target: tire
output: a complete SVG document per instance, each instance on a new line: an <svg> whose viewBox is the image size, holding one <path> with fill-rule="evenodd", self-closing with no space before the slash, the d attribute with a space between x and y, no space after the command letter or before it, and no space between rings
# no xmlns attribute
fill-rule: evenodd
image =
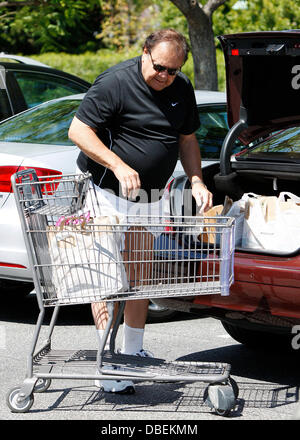
<svg viewBox="0 0 300 440"><path fill-rule="evenodd" d="M22 387L18 386L13 388L12 388L7 395L6 402L11 411L15 413L24 413L29 411L32 406L34 401L33 394L29 396L24 400L20 402L18 402L18 395Z"/></svg>
<svg viewBox="0 0 300 440"><path fill-rule="evenodd" d="M150 322L163 322L167 320L168 319L175 317L179 312L174 310L169 309L165 307L159 306L150 301L149 303L147 321Z"/></svg>
<svg viewBox="0 0 300 440"><path fill-rule="evenodd" d="M255 349L267 349L272 350L280 348L285 349L291 349L291 336L289 335L278 334L267 332L246 328L226 322L222 321L222 324L227 333L235 340L240 343L250 348Z"/></svg>

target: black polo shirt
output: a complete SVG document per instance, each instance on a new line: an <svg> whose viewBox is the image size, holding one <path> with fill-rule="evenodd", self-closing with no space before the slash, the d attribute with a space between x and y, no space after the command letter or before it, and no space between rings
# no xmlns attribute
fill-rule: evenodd
<svg viewBox="0 0 300 440"><path fill-rule="evenodd" d="M160 91L155 91L145 83L141 70L141 56L116 65L99 75L85 96L76 114L77 118L97 131L97 134L104 144L116 154L127 164L139 173L142 187L149 195L152 189L160 190L164 188L176 165L178 157L178 140L179 134L191 134L200 126L193 88L188 78L180 72L170 86ZM96 184L103 188L112 190L122 198L118 181L112 172L80 152L77 162L79 168L83 171L90 171Z"/></svg>

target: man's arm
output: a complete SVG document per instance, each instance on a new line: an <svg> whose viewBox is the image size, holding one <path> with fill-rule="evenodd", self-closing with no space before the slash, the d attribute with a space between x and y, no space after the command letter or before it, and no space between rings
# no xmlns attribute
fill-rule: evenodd
<svg viewBox="0 0 300 440"><path fill-rule="evenodd" d="M200 208L200 212L204 212L212 207L212 195L207 189L202 179L201 159L201 155L199 145L196 137L194 133L189 135L180 135L179 140L179 153L181 162L186 173L191 183L192 187L192 194L195 199L197 204Z"/></svg>
<svg viewBox="0 0 300 440"><path fill-rule="evenodd" d="M89 157L96 162L111 170L120 182L122 188L123 196L133 198L137 197L137 193L141 186L141 184L138 173L124 162L117 155L104 145L97 135L94 129L81 121L75 116L70 126L68 134L70 139Z"/></svg>

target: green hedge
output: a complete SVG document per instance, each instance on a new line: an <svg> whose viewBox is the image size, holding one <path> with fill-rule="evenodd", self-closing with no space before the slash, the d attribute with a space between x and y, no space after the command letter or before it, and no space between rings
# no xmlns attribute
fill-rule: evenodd
<svg viewBox="0 0 300 440"><path fill-rule="evenodd" d="M107 68L124 60L138 55L141 53L137 50L126 51L119 52L106 49L103 49L96 52L87 52L83 54L76 55L64 53L47 53L31 56L33 58L50 66L73 74L83 78L92 83L98 75ZM225 90L225 77L223 55L221 51L217 49L217 58L219 82L219 90ZM191 55L182 70L190 79L194 84L193 64Z"/></svg>

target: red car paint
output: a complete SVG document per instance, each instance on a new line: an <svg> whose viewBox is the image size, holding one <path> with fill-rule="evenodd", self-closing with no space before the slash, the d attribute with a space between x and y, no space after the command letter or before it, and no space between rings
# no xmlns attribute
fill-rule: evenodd
<svg viewBox="0 0 300 440"><path fill-rule="evenodd" d="M288 257L279 257L267 255L253 254L248 254L236 251L235 256L234 273L235 279L234 284L231 286L230 295L226 297L217 295L205 296L199 296L194 299L194 303L226 309L248 312L253 312L259 307L275 316L281 316L295 318L300 318L300 255Z"/></svg>

